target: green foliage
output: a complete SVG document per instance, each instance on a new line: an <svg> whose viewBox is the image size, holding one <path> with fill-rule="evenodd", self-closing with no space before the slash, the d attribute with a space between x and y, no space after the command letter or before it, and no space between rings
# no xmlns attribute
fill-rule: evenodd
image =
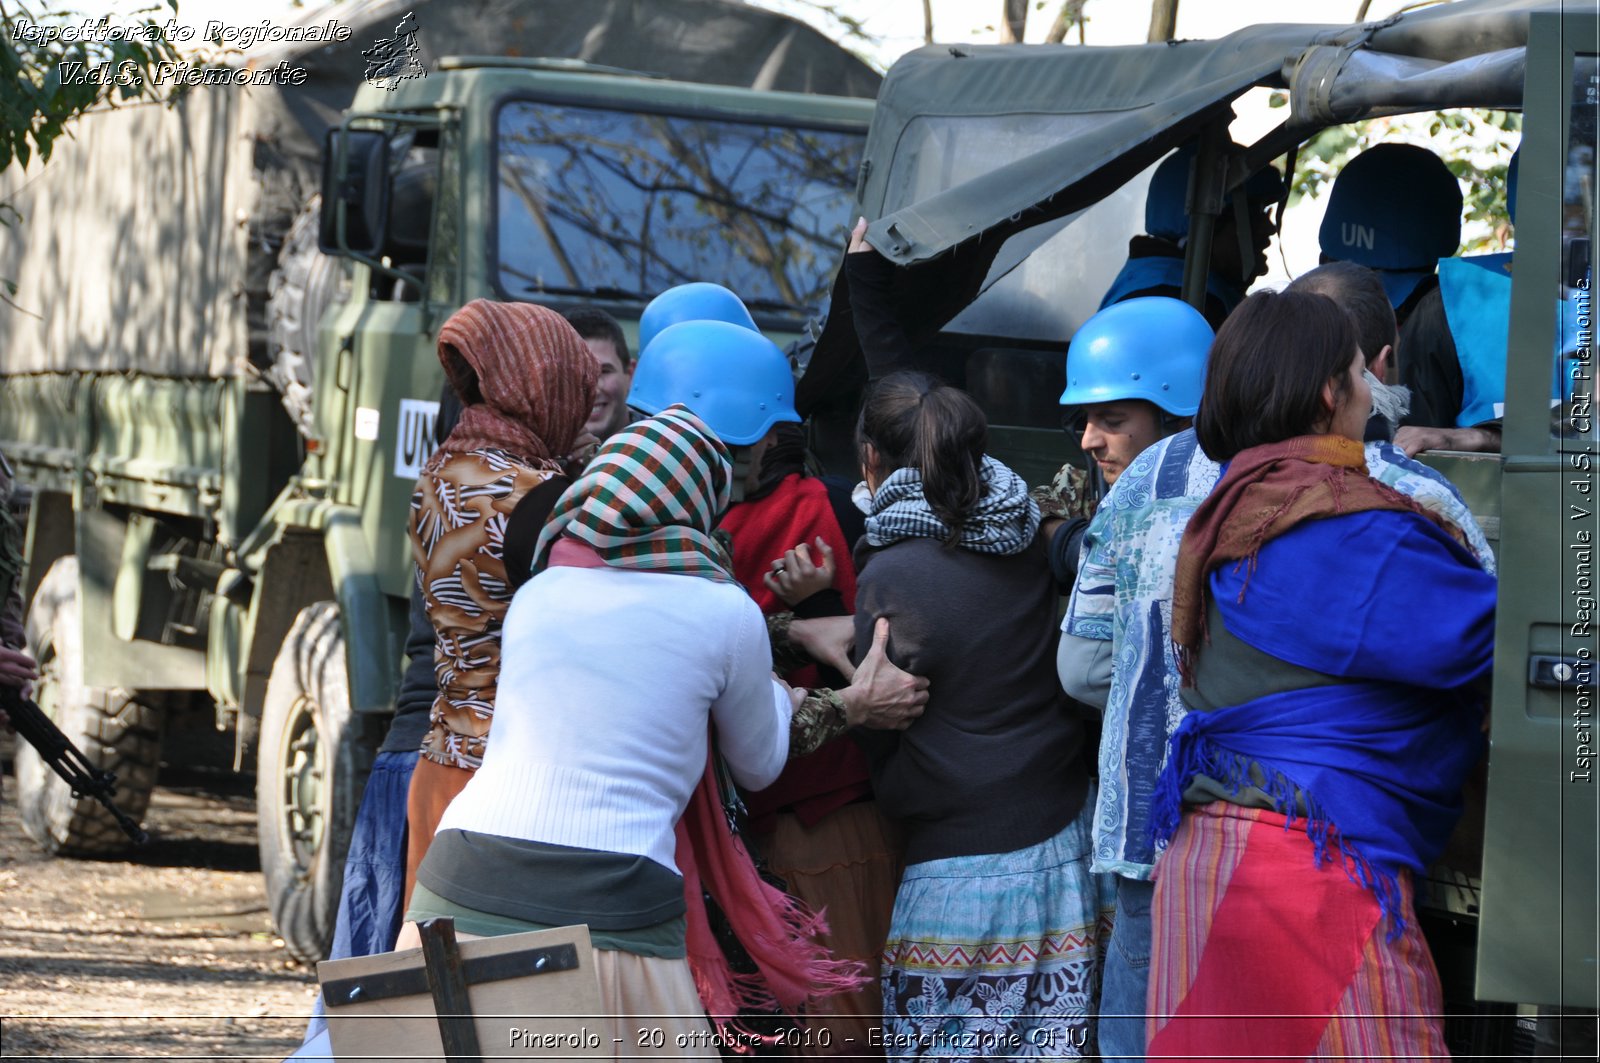
<svg viewBox="0 0 1600 1063"><path fill-rule="evenodd" d="M1460 109L1374 120L1326 128L1301 145L1290 192L1291 205L1306 197L1321 197L1348 160L1377 143L1388 141L1421 143L1438 153L1464 188L1464 253L1499 250L1509 232L1506 192L1507 161L1520 138L1521 116L1518 112ZM1283 106L1286 101L1276 92L1271 106Z"/></svg>
<svg viewBox="0 0 1600 1063"><path fill-rule="evenodd" d="M154 20L158 13L177 11L177 0L166 0L166 5L139 8L112 25L133 25L138 31L115 35L117 39L81 39L44 38L32 33L27 40L18 32L20 23L50 27L79 27L89 15L69 9L53 9L44 4L0 6L0 150L0 170L15 161L25 167L34 156L48 162L55 142L77 116L98 107L156 97L160 91L154 72L161 63L178 61L178 53L168 39L168 25ZM82 80L62 76L63 64L81 64L81 70L97 69L113 76Z"/></svg>

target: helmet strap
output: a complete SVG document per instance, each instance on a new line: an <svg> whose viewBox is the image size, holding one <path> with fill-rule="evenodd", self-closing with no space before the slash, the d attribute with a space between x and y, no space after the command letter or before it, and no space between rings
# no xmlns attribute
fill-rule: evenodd
<svg viewBox="0 0 1600 1063"><path fill-rule="evenodd" d="M1158 406L1155 406L1159 419L1159 428L1162 438L1175 434L1192 425L1194 417L1176 415Z"/></svg>
<svg viewBox="0 0 1600 1063"><path fill-rule="evenodd" d="M730 446L733 462L731 489L731 501L737 504L746 500L746 485L751 469L751 460L752 448L746 444L737 446Z"/></svg>
<svg viewBox="0 0 1600 1063"><path fill-rule="evenodd" d="M1253 279L1252 270L1255 260L1255 249L1250 205L1242 187L1232 197L1235 234L1239 251L1240 287L1248 287Z"/></svg>

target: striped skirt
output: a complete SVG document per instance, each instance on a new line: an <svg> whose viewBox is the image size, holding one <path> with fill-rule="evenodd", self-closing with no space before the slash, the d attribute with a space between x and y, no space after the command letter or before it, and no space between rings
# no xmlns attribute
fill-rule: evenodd
<svg viewBox="0 0 1600 1063"><path fill-rule="evenodd" d="M1097 998L1101 955L1108 936L1115 893L1105 877L1090 875L1092 798L1077 818L1055 836L1039 844L1010 853L934 860L907 866L896 897L883 962L883 1046L890 1059L935 1056L944 1059L1077 1058L1096 1054L1092 1019Z"/></svg>
<svg viewBox="0 0 1600 1063"><path fill-rule="evenodd" d="M1172 842L1157 866L1153 906L1148 1057L1176 1060L1242 1056L1262 1060L1351 1059L1449 1059L1442 1035L1442 996L1437 971L1413 914L1401 935L1391 943L1374 894L1352 882L1336 860L1316 867L1311 841L1299 826L1284 830L1284 815L1218 802L1186 810ZM1412 913L1412 885L1408 874L1401 873L1401 911Z"/></svg>

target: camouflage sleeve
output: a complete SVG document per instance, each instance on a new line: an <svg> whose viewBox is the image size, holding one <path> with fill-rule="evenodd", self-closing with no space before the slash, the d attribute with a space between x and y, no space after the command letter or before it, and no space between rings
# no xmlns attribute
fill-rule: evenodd
<svg viewBox="0 0 1600 1063"><path fill-rule="evenodd" d="M26 642L22 595L23 516L17 511L16 504L21 500L8 463L0 455L0 644L15 649L24 649Z"/></svg>
<svg viewBox="0 0 1600 1063"><path fill-rule="evenodd" d="M846 733L849 728L843 705L834 691L826 688L819 688L811 691L793 715L791 720L788 756L791 760L814 752L827 742Z"/></svg>
<svg viewBox="0 0 1600 1063"><path fill-rule="evenodd" d="M15 580L0 612L0 643L10 648L20 650L25 649L26 638L20 580Z"/></svg>
<svg viewBox="0 0 1600 1063"><path fill-rule="evenodd" d="M1030 492L1030 497L1038 504L1043 518L1090 518L1094 515L1095 502L1090 491L1087 471L1069 462L1061 467L1048 485L1035 486Z"/></svg>
<svg viewBox="0 0 1600 1063"><path fill-rule="evenodd" d="M811 657L789 639L789 629L796 616L792 611L784 611L765 616L773 661L773 670L780 675L786 675L812 663Z"/></svg>

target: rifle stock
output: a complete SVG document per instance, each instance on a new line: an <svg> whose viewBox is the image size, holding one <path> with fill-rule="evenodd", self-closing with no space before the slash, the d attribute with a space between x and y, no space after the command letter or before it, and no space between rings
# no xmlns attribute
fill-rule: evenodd
<svg viewBox="0 0 1600 1063"><path fill-rule="evenodd" d="M90 796L103 805L112 815L121 829L137 844L146 844L149 835L130 817L114 804L115 774L92 766L82 752L32 699L23 697L19 689L0 683L0 707L7 713L12 727L69 786L74 797Z"/></svg>

